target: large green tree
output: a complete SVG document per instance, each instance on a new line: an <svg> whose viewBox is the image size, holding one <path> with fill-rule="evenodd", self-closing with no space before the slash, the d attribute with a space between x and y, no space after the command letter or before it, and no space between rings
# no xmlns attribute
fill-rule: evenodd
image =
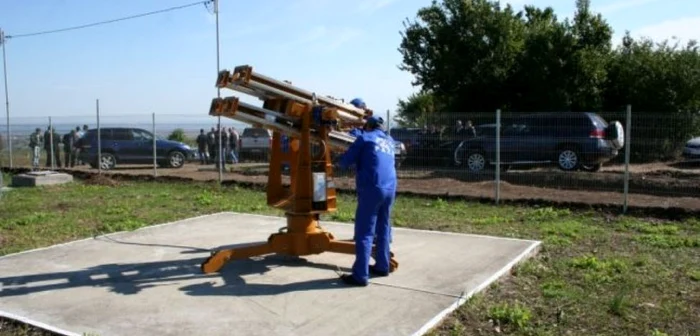
<svg viewBox="0 0 700 336"><path fill-rule="evenodd" d="M416 79L413 83L434 94L436 99L449 110L461 112L475 112L491 111L507 101L508 95L505 85L517 61L517 57L523 47L524 25L509 5L503 8L496 2L481 0L468 1L456 0L446 0L439 4L435 1L429 6L418 11L418 20L405 22L405 32L399 49L403 57L401 68L412 73Z"/></svg>
<svg viewBox="0 0 700 336"><path fill-rule="evenodd" d="M499 109L509 112L573 111L594 111L619 120L626 105L631 104L636 117L634 123L633 158L637 160L661 159L676 155L687 138L698 132L698 112L700 108L700 53L694 41L682 48L666 41L659 43L646 39L634 40L627 34L618 48L613 48L611 28L602 16L591 11L590 0L576 0L576 11L570 20L559 20L552 9L527 6L519 11L490 0L441 0L418 10L416 18L405 22L399 51L404 59L400 68L414 75L414 84L423 92L430 92L431 106L437 106L440 113L487 112ZM413 106L423 106L428 98L421 94L399 102L399 119L406 124L414 123L424 116Z"/></svg>

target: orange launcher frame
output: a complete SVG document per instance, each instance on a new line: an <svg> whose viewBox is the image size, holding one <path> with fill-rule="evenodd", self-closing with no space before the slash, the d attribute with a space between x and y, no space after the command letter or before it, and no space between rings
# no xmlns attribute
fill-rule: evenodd
<svg viewBox="0 0 700 336"><path fill-rule="evenodd" d="M285 98L269 98L264 100L263 109L294 118L298 122L295 128L279 125L264 125L262 121L271 122L259 116L261 123L257 125L273 130L273 137L267 187L267 205L285 210L287 222L286 227L268 237L267 241L241 247L215 251L201 264L202 273L218 272L227 262L275 253L283 255L301 256L331 252L347 254L355 254L355 242L345 240L336 240L333 234L321 228L319 224L319 215L336 211L337 201L336 190L330 181L333 175L333 165L331 159L331 149L338 149L329 138L330 126L312 126L312 114L313 104L302 103ZM255 117L250 118L254 112L246 110L246 105L233 96L225 99L217 98L212 103L210 114L242 120L254 121ZM290 162L290 187L286 188L282 183L282 162ZM337 119L337 109L331 108L324 111L323 119ZM282 151L282 133L290 137L289 149L286 153ZM398 263L391 252L390 268L392 272L398 268ZM320 146L313 146L319 149L312 152L312 140Z"/></svg>

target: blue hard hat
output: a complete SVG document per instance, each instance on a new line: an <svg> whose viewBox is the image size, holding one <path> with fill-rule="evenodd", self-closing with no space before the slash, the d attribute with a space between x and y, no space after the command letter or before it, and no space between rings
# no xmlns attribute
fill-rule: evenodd
<svg viewBox="0 0 700 336"><path fill-rule="evenodd" d="M366 105L363 99L359 98L355 98L349 102L349 103L358 108L366 108Z"/></svg>

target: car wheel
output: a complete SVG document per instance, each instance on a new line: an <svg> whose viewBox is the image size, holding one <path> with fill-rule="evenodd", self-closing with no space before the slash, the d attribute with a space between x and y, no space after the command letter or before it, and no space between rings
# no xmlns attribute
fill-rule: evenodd
<svg viewBox="0 0 700 336"><path fill-rule="evenodd" d="M582 164L581 167L580 167L582 171L589 172L595 172L599 171L602 167L602 164L600 163L597 164L588 165Z"/></svg>
<svg viewBox="0 0 700 336"><path fill-rule="evenodd" d="M476 152L469 154L466 159L466 163L467 167L470 172L479 172L483 171L486 165L486 159L485 157L482 153Z"/></svg>
<svg viewBox="0 0 700 336"><path fill-rule="evenodd" d="M178 151L174 151L169 154L168 159L168 166L172 168L182 168L185 162L185 156L182 152Z"/></svg>
<svg viewBox="0 0 700 336"><path fill-rule="evenodd" d="M101 155L100 164L100 168L103 170L109 170L113 169L116 165L116 157L112 154L108 153L104 153L102 154Z"/></svg>
<svg viewBox="0 0 700 336"><path fill-rule="evenodd" d="M578 154L574 149L570 148L566 148L559 152L557 163L560 169L566 171L570 171L574 170L578 168L580 164Z"/></svg>

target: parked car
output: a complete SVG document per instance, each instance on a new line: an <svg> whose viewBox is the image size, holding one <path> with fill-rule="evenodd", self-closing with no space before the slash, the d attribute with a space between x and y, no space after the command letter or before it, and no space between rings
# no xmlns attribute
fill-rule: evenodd
<svg viewBox="0 0 700 336"><path fill-rule="evenodd" d="M697 137L690 139L686 144L683 151L682 156L687 160L700 160L700 137Z"/></svg>
<svg viewBox="0 0 700 336"><path fill-rule="evenodd" d="M272 140L272 132L264 128L249 127L244 129L239 140L239 160L246 159L249 157L260 159L264 158L266 161L269 156Z"/></svg>
<svg viewBox="0 0 700 336"><path fill-rule="evenodd" d="M400 167L407 156L407 150L405 144L400 141L394 140L395 160L395 167L398 168Z"/></svg>
<svg viewBox="0 0 700 336"><path fill-rule="evenodd" d="M107 170L115 168L117 164L153 164L153 134L143 129L138 128L112 127L110 128L100 128L100 134L101 158L98 160L97 129L90 129L79 141L77 145L80 149L79 159L94 168L98 168L98 161L103 170ZM194 151L186 144L156 137L156 162L160 167L180 168L188 161L194 157Z"/></svg>
<svg viewBox="0 0 700 336"><path fill-rule="evenodd" d="M392 128L390 132L391 136L397 141L402 142L405 146L405 157L401 159L408 165L412 165L419 166L423 168L430 167L444 167L453 165L453 153L456 148L464 138L459 138L455 136L439 136L428 134L421 128ZM449 130L444 133L449 135Z"/></svg>
<svg viewBox="0 0 700 336"><path fill-rule="evenodd" d="M624 144L624 132L620 123L616 121L609 123L596 113L561 113L545 113L526 115L502 121L500 144L500 160L506 169L512 165L540 166L554 164L564 171L582 170L594 172L600 169L602 164L615 158ZM495 132L488 132L492 127L482 127L482 135L461 142L454 152L454 163L465 167L472 172L479 172L496 162L496 149Z"/></svg>

